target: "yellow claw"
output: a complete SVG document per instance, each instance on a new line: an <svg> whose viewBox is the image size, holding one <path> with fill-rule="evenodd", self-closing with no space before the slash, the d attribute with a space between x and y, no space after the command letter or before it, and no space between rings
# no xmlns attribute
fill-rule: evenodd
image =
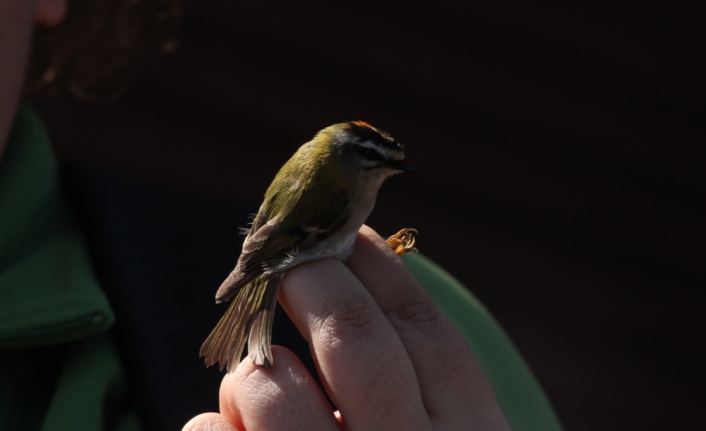
<svg viewBox="0 0 706 431"><path fill-rule="evenodd" d="M414 247L416 240L415 236L419 232L413 228L404 228L395 234L389 237L386 242L392 248L396 255L400 256L410 251L418 251L416 247Z"/></svg>

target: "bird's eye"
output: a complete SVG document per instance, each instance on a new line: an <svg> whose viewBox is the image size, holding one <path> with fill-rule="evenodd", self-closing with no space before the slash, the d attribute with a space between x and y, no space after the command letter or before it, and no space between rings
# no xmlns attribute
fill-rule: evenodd
<svg viewBox="0 0 706 431"><path fill-rule="evenodd" d="M383 155L381 154L377 151L371 148L360 148L360 153L362 157L368 160L378 162L383 161L384 159Z"/></svg>

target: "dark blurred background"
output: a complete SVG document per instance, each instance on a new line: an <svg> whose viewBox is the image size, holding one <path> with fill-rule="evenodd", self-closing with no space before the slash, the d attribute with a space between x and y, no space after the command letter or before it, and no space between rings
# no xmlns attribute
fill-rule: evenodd
<svg viewBox="0 0 706 431"><path fill-rule="evenodd" d="M706 13L703 3L579 2L357 1L244 2L200 0L187 10L176 52L146 58L131 88L114 104L95 104L64 97L38 97L33 102L47 123L61 158L91 160L113 171L176 190L257 205L273 174L298 146L327 124L361 118L391 133L406 146L408 158L424 168L426 176L398 176L384 186L369 225L386 235L403 226L418 227L420 250L447 268L484 302L518 346L546 390L567 430L680 429L702 421L706 337L703 316L706 206L704 202L706 71L702 34Z"/></svg>

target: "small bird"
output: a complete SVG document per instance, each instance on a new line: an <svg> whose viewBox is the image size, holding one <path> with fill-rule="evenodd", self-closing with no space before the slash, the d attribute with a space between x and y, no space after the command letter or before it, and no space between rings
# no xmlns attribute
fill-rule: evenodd
<svg viewBox="0 0 706 431"><path fill-rule="evenodd" d="M208 367L218 362L221 370L226 366L231 373L240 361L246 340L248 340L248 354L255 364L268 368L272 366L271 335L277 295L280 283L287 270L304 262L326 258L344 260L351 254L357 233L373 209L379 188L387 177L405 171L420 172L415 166L405 161L403 146L388 134L362 121L352 121L332 125L318 132L312 140L302 145L280 170L267 190L263 202L248 231L236 266L218 289L215 297L217 304L233 299L227 311L202 345L200 353ZM414 229L403 229L388 242L398 254L414 248Z"/></svg>

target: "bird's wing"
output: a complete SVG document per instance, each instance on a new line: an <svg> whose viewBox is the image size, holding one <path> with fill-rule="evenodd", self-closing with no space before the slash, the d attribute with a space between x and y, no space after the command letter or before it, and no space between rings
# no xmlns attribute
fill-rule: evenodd
<svg viewBox="0 0 706 431"><path fill-rule="evenodd" d="M348 196L344 194L337 194L319 202L311 201L321 194L305 194L291 208L283 217L276 217L264 222L267 218L267 208L261 208L254 221L251 229L243 244L243 249L235 268L219 288L216 297L217 302L227 301L242 287L271 267L275 266L294 254L305 250L340 229L348 219L346 208L348 204ZM320 204L327 201L326 205Z"/></svg>

